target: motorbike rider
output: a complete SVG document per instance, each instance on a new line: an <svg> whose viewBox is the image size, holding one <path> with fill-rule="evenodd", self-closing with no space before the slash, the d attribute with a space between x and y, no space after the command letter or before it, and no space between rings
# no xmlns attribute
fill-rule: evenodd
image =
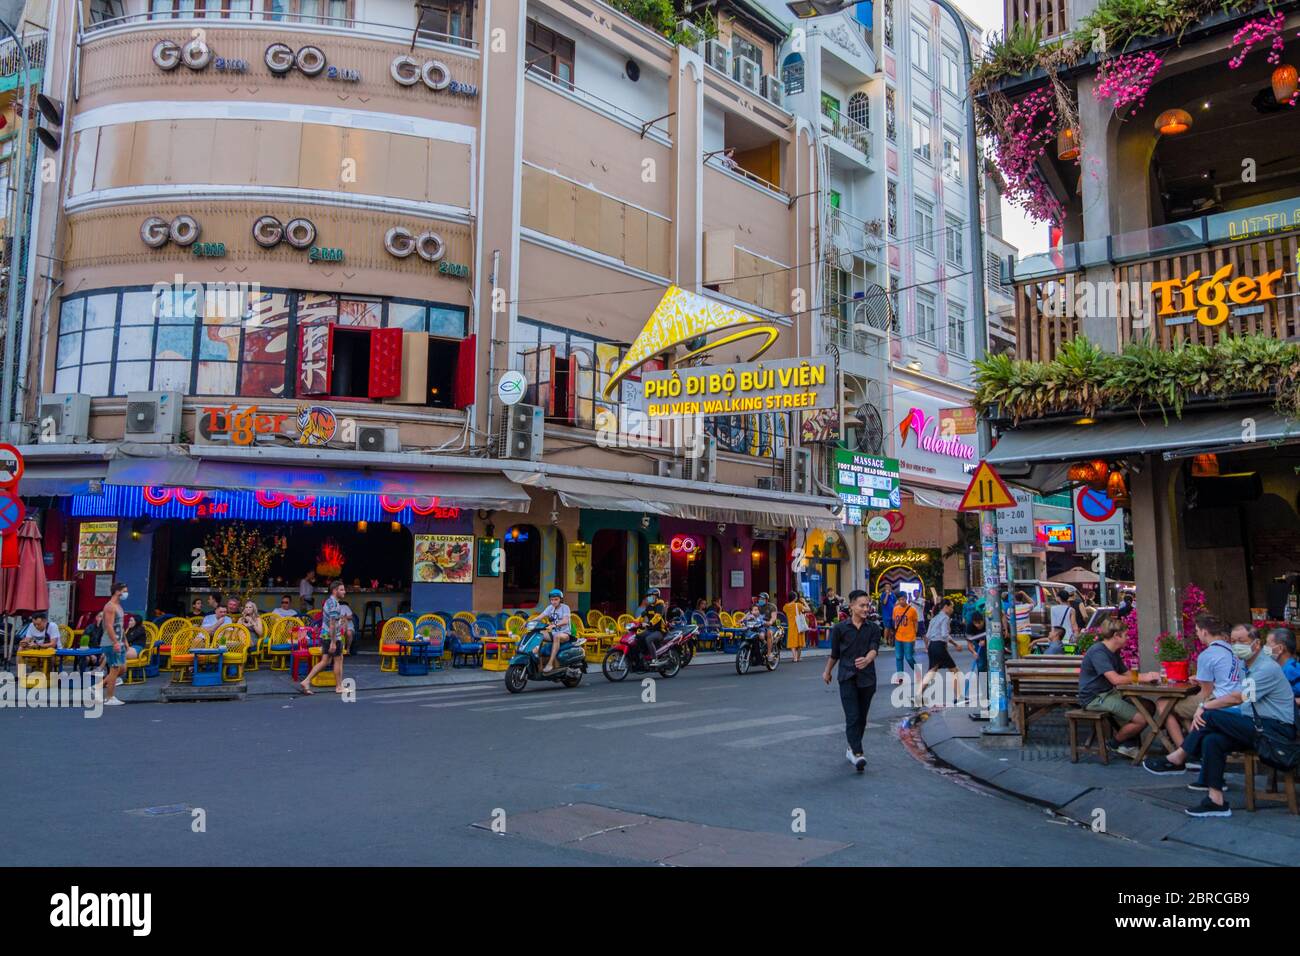
<svg viewBox="0 0 1300 956"><path fill-rule="evenodd" d="M762 619L762 626L766 647L766 657L771 660L773 653L773 642L777 621L778 607L770 600L767 592L762 592L759 596L758 609Z"/></svg>
<svg viewBox="0 0 1300 956"><path fill-rule="evenodd" d="M571 610L563 600L563 591L553 588L548 595L549 603L539 616L547 622L549 633L552 639L549 662L543 669L543 674L552 673L556 668L556 661L561 645L571 639Z"/></svg>
<svg viewBox="0 0 1300 956"><path fill-rule="evenodd" d="M661 599L661 591L657 588L649 588L638 617L647 626L641 636L647 665L654 660L657 650L658 640L664 637L667 610Z"/></svg>

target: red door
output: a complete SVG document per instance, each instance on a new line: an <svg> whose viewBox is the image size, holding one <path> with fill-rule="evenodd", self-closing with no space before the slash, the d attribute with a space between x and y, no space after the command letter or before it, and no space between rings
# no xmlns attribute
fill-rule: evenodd
<svg viewBox="0 0 1300 956"><path fill-rule="evenodd" d="M459 409L467 408L473 404L475 396L476 352L476 336L471 334L459 343L453 393L453 406Z"/></svg>
<svg viewBox="0 0 1300 956"><path fill-rule="evenodd" d="M371 399L391 398L399 396L402 392L403 329L399 328L378 328L370 331L370 365L368 385L368 394Z"/></svg>
<svg viewBox="0 0 1300 956"><path fill-rule="evenodd" d="M299 328L298 372L297 395L328 395L332 381L334 324L303 326Z"/></svg>

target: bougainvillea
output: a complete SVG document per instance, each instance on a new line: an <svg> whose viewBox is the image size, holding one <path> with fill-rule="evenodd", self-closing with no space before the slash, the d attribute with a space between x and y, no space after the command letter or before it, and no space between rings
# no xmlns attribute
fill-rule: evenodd
<svg viewBox="0 0 1300 956"><path fill-rule="evenodd" d="M1129 114L1134 115L1144 106L1146 97L1157 74L1163 65L1163 59L1152 51L1121 55L1105 61L1098 67L1096 81L1095 93L1098 99L1110 101L1114 110L1121 113L1130 106Z"/></svg>
<svg viewBox="0 0 1300 956"><path fill-rule="evenodd" d="M1037 164L1058 134L1058 115L1052 90L1044 86L1029 93L1010 108L1000 128L996 131L994 148L996 162L1007 183L1007 198L1036 220L1058 223L1064 218L1064 210L1037 169Z"/></svg>
<svg viewBox="0 0 1300 956"><path fill-rule="evenodd" d="M1242 49L1229 62L1230 68L1235 70L1240 67L1251 50L1256 46L1267 43L1271 46L1267 60L1270 65L1280 65L1284 45L1283 34L1285 15L1279 12L1254 18L1246 22L1233 36L1232 44L1234 48L1241 45Z"/></svg>
<svg viewBox="0 0 1300 956"><path fill-rule="evenodd" d="M1179 638L1188 651L1189 665L1194 672L1195 664L1201 648L1196 637L1195 617L1207 609L1204 591L1192 582L1183 589L1181 605L1181 614ZM1138 612L1136 606L1125 620L1127 628L1127 641L1121 652L1122 659L1129 668L1138 668L1140 659L1139 643ZM1162 632L1152 640L1152 647L1157 646L1161 638L1167 636L1169 632Z"/></svg>

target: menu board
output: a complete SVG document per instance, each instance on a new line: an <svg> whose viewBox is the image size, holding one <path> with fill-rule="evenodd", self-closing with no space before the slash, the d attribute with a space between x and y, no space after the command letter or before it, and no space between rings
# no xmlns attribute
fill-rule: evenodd
<svg viewBox="0 0 1300 956"><path fill-rule="evenodd" d="M472 535L415 534L413 583L473 583L473 555L475 540Z"/></svg>
<svg viewBox="0 0 1300 956"><path fill-rule="evenodd" d="M77 558L77 571L102 572L111 572L115 570L117 546L118 521L82 522L79 531Z"/></svg>

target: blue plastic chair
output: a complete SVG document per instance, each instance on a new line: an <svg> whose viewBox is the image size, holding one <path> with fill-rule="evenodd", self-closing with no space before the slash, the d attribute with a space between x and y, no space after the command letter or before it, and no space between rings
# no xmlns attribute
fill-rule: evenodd
<svg viewBox="0 0 1300 956"><path fill-rule="evenodd" d="M450 625L451 630L449 638L452 655L452 666L481 666L484 649L482 641L478 639L469 623L462 620L454 621Z"/></svg>
<svg viewBox="0 0 1300 956"><path fill-rule="evenodd" d="M700 626L698 640L702 649L707 646L711 650L718 649L720 642L720 630L721 622L715 612L702 613L697 611L692 614L692 622Z"/></svg>

